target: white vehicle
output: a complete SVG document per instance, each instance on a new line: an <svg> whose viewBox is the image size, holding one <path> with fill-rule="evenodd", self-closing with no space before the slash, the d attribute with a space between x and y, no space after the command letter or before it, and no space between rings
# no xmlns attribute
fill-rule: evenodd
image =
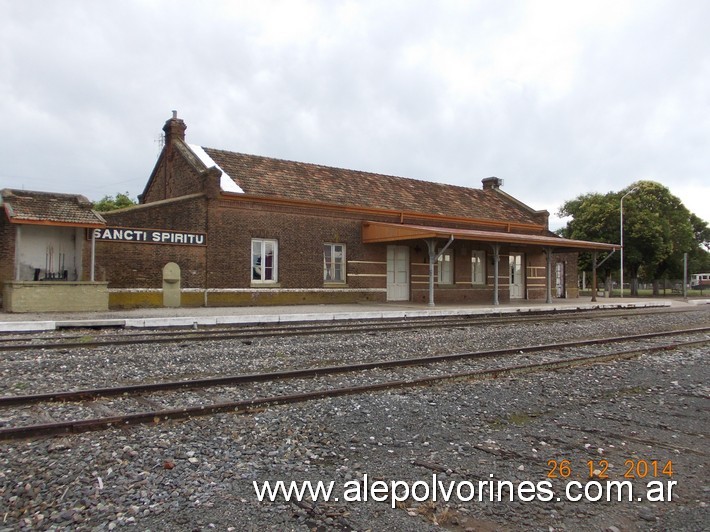
<svg viewBox="0 0 710 532"><path fill-rule="evenodd" d="M692 274L691 276L690 285L691 289L710 289L710 273L700 273L698 274Z"/></svg>

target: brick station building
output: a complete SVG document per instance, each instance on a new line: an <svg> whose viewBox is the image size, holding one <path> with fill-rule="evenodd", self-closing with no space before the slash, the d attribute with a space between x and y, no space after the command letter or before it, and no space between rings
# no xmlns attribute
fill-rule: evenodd
<svg viewBox="0 0 710 532"><path fill-rule="evenodd" d="M164 125L165 145L136 206L103 214L107 227L95 231L97 276L109 282L111 307L162 305L163 269L169 262L178 272L181 300L183 306L196 306L406 301L426 303L496 303L520 299L551 301L551 297L577 297L577 251L610 251L614 245L563 239L548 231L548 212L534 210L501 190L502 180L494 177L483 179L481 189L457 186L238 153L188 144L185 139L186 124L174 114Z"/></svg>

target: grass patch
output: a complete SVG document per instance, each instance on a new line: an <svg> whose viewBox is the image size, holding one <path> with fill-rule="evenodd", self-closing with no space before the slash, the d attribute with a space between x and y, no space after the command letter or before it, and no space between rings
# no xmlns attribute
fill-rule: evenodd
<svg viewBox="0 0 710 532"><path fill-rule="evenodd" d="M523 425L533 421L533 419L537 417L537 414L534 414L522 412L520 413L515 413L511 414L508 418L509 423L516 425Z"/></svg>
<svg viewBox="0 0 710 532"><path fill-rule="evenodd" d="M502 427L506 425L524 425L531 422L540 415L538 413L518 412L509 414L506 418L497 418L486 420L489 425L493 427Z"/></svg>
<svg viewBox="0 0 710 532"><path fill-rule="evenodd" d="M623 388L616 390L612 390L608 391L603 394L603 398L608 399L608 398L624 396L633 395L637 395L645 393L646 389L637 385L636 387L627 388Z"/></svg>

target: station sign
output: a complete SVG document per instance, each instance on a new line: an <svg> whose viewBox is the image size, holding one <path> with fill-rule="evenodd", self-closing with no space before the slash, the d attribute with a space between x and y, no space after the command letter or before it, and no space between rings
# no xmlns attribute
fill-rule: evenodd
<svg viewBox="0 0 710 532"><path fill-rule="evenodd" d="M112 241L116 242L166 244L206 246L206 233L200 233L163 230L142 229L121 227L105 227L93 229L93 238L97 241Z"/></svg>

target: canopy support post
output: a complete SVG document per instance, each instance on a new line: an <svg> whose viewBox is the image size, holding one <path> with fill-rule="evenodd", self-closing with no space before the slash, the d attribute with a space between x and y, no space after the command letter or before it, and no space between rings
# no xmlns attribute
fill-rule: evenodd
<svg viewBox="0 0 710 532"><path fill-rule="evenodd" d="M500 250L500 244L496 243L497 244L492 244L494 255L494 283L493 302L494 306L499 306L499 272Z"/></svg>
<svg viewBox="0 0 710 532"><path fill-rule="evenodd" d="M552 248L548 247L544 249L546 256L546 303L548 304L552 303L551 287L551 283L552 275L551 276L552 268Z"/></svg>
<svg viewBox="0 0 710 532"><path fill-rule="evenodd" d="M91 235L91 244L90 267L90 281L95 283L95 262L96 242L94 229L90 227Z"/></svg>
<svg viewBox="0 0 710 532"><path fill-rule="evenodd" d="M454 241L454 237L452 234L449 239L442 249L436 254L436 244L437 242L435 238L425 239L429 253L429 292L428 307L435 307L434 296L434 268L435 264L438 260Z"/></svg>
<svg viewBox="0 0 710 532"><path fill-rule="evenodd" d="M598 254L597 251L592 251L592 265L593 269L592 284L592 297L591 301L596 303L597 299L597 258Z"/></svg>

